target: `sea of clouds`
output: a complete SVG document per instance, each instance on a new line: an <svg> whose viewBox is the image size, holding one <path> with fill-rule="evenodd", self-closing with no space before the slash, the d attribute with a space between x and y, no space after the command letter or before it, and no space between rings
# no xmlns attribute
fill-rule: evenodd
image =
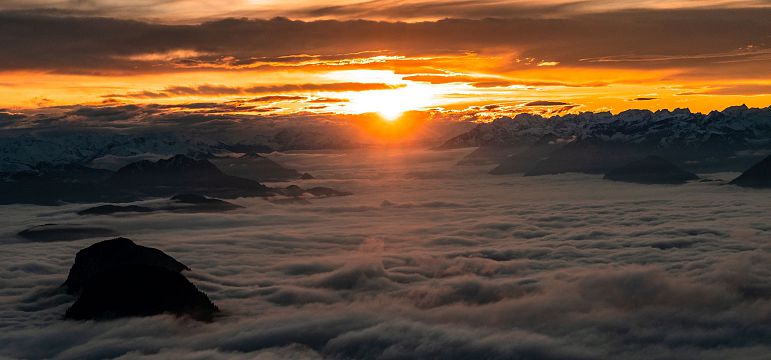
<svg viewBox="0 0 771 360"><path fill-rule="evenodd" d="M83 204L55 207L3 206L0 230L0 358L121 359L588 359L766 359L771 352L771 191L743 189L710 181L679 186L639 185L604 181L600 176L571 174L541 177L487 176L487 168L454 166L468 151L376 150L274 154L276 160L318 177L302 186L317 184L353 192L354 196L316 200L310 205L279 205L255 198L234 200L246 208L222 214L144 214L113 217L80 217L74 214ZM46 223L72 223L107 226L143 245L160 248L194 269L186 275L223 310L212 324L164 316L96 322L64 321L61 316L74 299L55 290L64 280L77 251L101 239L43 243L30 242L14 236L19 230ZM712 174L712 178L729 179L736 174Z"/></svg>

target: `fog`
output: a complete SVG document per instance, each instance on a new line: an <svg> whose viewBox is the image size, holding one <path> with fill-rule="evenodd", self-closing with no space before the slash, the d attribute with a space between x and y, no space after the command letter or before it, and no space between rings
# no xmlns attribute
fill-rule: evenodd
<svg viewBox="0 0 771 360"><path fill-rule="evenodd" d="M771 354L771 243L771 191L743 189L715 182L695 182L680 186L627 184L603 180L601 176L576 174L536 177L487 175L487 167L454 165L471 150L435 151L393 149L343 152L297 152L271 155L274 160L317 177L301 185L326 186L355 193L351 196L313 200L311 205L277 205L256 197L233 200L246 208L219 214L164 213L85 217L74 214L87 206L2 206L0 234L0 357L75 359L118 357L122 359L393 359L416 358L461 359L762 359ZM166 315L108 321L65 321L62 314L75 299L57 292L78 250L105 238L39 244L16 237L17 231L47 223L106 226L142 245L159 248L193 269L185 275L223 310L211 324ZM728 180L737 174L707 174L706 178Z"/></svg>

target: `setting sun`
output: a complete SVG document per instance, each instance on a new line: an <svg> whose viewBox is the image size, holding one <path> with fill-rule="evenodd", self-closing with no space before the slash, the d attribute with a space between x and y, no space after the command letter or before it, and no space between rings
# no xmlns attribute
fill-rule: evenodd
<svg viewBox="0 0 771 360"><path fill-rule="evenodd" d="M388 121L394 121L400 117L404 112L412 110L418 110L428 106L434 105L437 96L431 86L418 84L410 84L403 87L391 90L373 91L353 93L349 96L350 102L348 105L348 110L354 113L360 113L373 112L378 114L384 119Z"/></svg>

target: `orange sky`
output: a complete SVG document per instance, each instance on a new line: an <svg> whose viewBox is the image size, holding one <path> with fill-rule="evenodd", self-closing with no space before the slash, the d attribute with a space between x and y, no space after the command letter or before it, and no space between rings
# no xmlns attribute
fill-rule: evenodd
<svg viewBox="0 0 771 360"><path fill-rule="evenodd" d="M207 1L139 1L132 5L110 0L71 2L32 0L0 4L0 41L10 44L0 59L0 107L13 111L79 104L174 104L207 103L228 104L216 111L261 114L329 113L334 114L376 113L389 121L410 110L432 110L455 114L472 114L482 120L522 112L551 114L586 111L619 111L631 108L655 109L684 107L703 112L740 104L762 108L771 104L771 10L764 1L596 1L570 5L565 1L482 1L478 2L380 1L234 1L225 6ZM288 16L292 19L259 20L275 16ZM223 20L224 16L255 17ZM437 20L448 16L459 20ZM350 20L360 18L382 22Z"/></svg>

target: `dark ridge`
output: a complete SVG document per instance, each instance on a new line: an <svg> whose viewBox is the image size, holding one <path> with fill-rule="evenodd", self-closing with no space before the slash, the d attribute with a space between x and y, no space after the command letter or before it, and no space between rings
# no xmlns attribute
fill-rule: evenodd
<svg viewBox="0 0 771 360"><path fill-rule="evenodd" d="M666 160L658 156L650 156L643 159L631 162L623 166L614 169L605 174L604 178L610 180L636 183L647 184L682 184L692 180L697 180L698 176L677 166Z"/></svg>
<svg viewBox="0 0 771 360"><path fill-rule="evenodd" d="M108 228L102 227L73 224L44 224L21 231L17 235L28 240L39 242L73 241L87 238L116 236L118 234L113 230Z"/></svg>
<svg viewBox="0 0 771 360"><path fill-rule="evenodd" d="M744 172L738 177L729 183L732 184L744 187L759 188L771 188L771 157L770 155Z"/></svg>
<svg viewBox="0 0 771 360"><path fill-rule="evenodd" d="M93 207L82 210L77 213L79 215L109 215L119 213L147 213L155 211L153 208L146 207L135 205L120 206L118 205L103 205L99 206Z"/></svg>

